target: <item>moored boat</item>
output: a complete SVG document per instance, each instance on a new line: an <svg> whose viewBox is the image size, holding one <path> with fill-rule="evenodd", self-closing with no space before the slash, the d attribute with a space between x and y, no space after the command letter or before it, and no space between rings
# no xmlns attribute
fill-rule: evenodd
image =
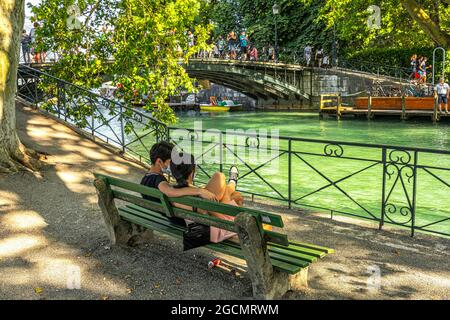
<svg viewBox="0 0 450 320"><path fill-rule="evenodd" d="M207 104L200 104L200 110L204 112L226 112L230 111L230 107L228 106L211 105Z"/></svg>

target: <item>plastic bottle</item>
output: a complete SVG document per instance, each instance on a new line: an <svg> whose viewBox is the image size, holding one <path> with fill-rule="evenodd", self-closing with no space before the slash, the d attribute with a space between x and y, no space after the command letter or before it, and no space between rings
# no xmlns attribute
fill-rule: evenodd
<svg viewBox="0 0 450 320"><path fill-rule="evenodd" d="M214 268L214 267L219 265L221 262L221 260L217 258L214 259L208 262L208 268L210 269Z"/></svg>

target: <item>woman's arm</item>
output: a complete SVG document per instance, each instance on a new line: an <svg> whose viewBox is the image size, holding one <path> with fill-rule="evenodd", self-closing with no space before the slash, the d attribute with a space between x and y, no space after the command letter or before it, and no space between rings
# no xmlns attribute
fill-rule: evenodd
<svg viewBox="0 0 450 320"><path fill-rule="evenodd" d="M205 199L213 201L217 201L216 196L212 193L205 189L195 187L191 187L175 188L172 186L167 182L162 182L158 185L158 189L167 196L177 198L175 197L192 196L197 196L202 198Z"/></svg>

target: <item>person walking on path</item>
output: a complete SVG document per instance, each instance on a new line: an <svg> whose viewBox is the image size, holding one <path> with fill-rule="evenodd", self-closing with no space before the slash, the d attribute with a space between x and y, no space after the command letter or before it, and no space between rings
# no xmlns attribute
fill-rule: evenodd
<svg viewBox="0 0 450 320"><path fill-rule="evenodd" d="M442 106L446 107L445 108L445 114L448 114L448 102L450 91L449 84L445 82L444 78L440 78L440 83L436 85L435 90L435 95L438 100L440 114L442 114Z"/></svg>

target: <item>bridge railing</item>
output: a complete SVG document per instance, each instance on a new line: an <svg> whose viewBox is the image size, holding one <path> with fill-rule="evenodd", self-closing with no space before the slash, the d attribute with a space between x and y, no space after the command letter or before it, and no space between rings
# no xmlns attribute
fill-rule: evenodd
<svg viewBox="0 0 450 320"><path fill-rule="evenodd" d="M194 154L198 165L198 183L206 183L215 171L227 172L230 165L237 164L240 170L238 189L252 198L290 207L307 208L320 212L328 212L332 215L345 215L375 221L381 228L386 224L409 228L412 236L418 230L446 236L450 235L450 151L397 146L286 137L254 131L229 131L176 128L168 128L145 113L125 106L121 103L104 98L97 94L27 67L20 67L18 81L18 96L69 123L121 149L143 162L148 162L148 150L158 140L170 140L183 150Z"/></svg>
<svg viewBox="0 0 450 320"><path fill-rule="evenodd" d="M146 112L127 106L123 103L104 97L92 90L88 90L24 65L20 65L18 73L17 86L17 96L33 104L37 107L85 131L95 137L99 138L125 152L129 153L140 161L148 159L149 147L154 142L168 139L168 130L165 124L153 118Z"/></svg>

